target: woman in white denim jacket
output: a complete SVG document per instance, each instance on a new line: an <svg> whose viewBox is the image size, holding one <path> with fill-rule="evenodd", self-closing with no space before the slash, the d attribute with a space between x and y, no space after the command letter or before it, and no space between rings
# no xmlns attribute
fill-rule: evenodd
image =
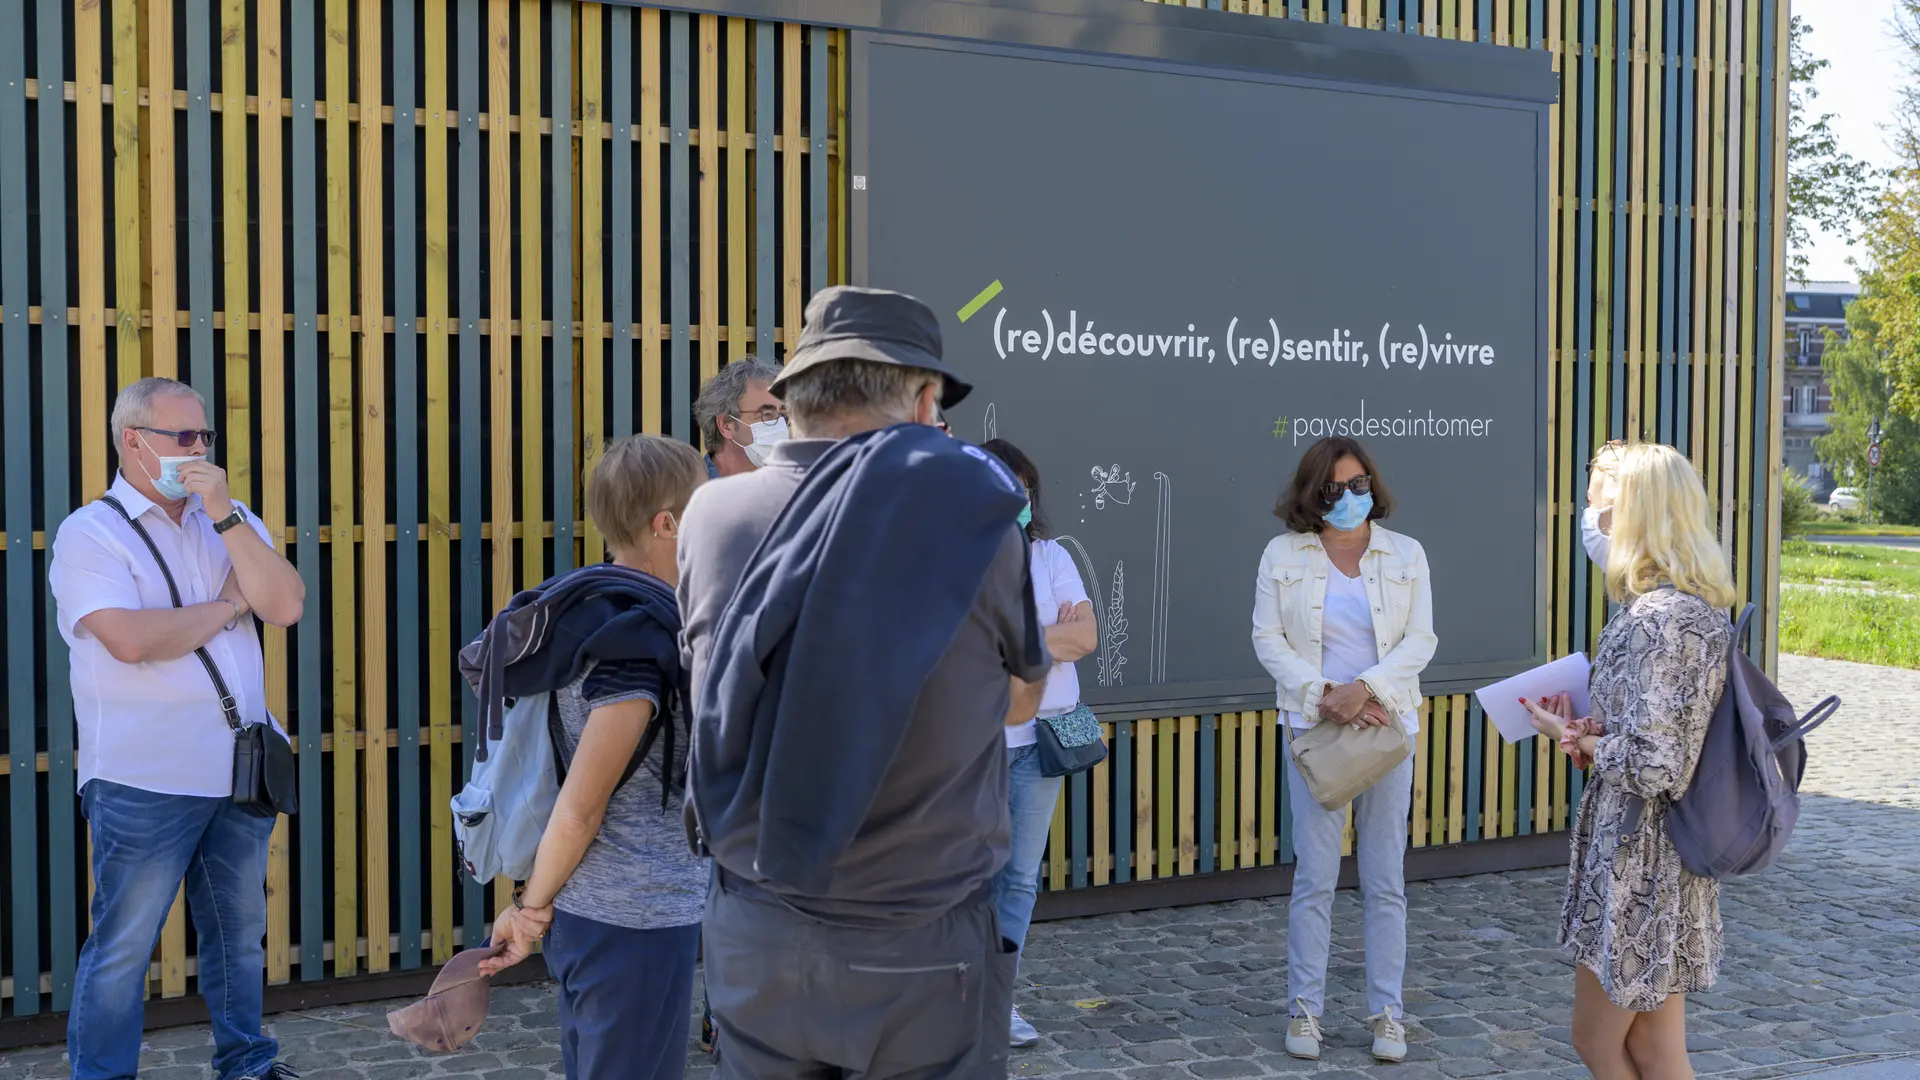
<svg viewBox="0 0 1920 1080"><path fill-rule="evenodd" d="M1333 437L1310 447L1275 511L1289 529L1269 543L1260 562L1252 620L1252 639L1257 655L1276 682L1278 708L1287 727L1300 730L1321 722L1400 724L1411 738L1419 731L1420 677L1436 650L1428 562L1420 543L1375 525L1392 507L1369 454L1354 440ZM1411 756L1354 802L1373 1055L1381 1061L1401 1061L1407 1053L1402 990L1406 950L1406 903L1403 872L1414 763ZM1334 897L1345 821L1344 810L1327 811L1317 803L1285 753L1296 866L1289 916L1289 994L1294 1006L1285 1049L1296 1058L1318 1059Z"/></svg>

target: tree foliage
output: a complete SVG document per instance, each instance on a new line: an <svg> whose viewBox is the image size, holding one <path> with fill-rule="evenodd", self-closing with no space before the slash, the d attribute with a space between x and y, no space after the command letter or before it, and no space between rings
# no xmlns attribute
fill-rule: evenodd
<svg viewBox="0 0 1920 1080"><path fill-rule="evenodd" d="M1884 329L1874 323L1870 309L1858 302L1849 309L1849 341L1830 340L1822 361L1833 401L1830 433L1815 439L1815 451L1843 485L1865 489L1868 484L1868 432L1875 419L1882 424L1882 462L1873 473L1873 510L1875 518L1896 524L1920 524L1920 421L1893 409L1894 365L1876 344L1884 339Z"/></svg>
<svg viewBox="0 0 1920 1080"><path fill-rule="evenodd" d="M1832 113L1813 114L1813 104L1819 95L1813 80L1830 62L1812 53L1808 40L1813 30L1796 14L1790 21L1789 59L1790 71L1788 123L1788 268L1791 276L1804 279L1812 232L1816 228L1852 239L1855 222L1873 194L1873 178L1868 164L1840 150L1830 124ZM1909 11L1920 12L1920 0L1898 0Z"/></svg>

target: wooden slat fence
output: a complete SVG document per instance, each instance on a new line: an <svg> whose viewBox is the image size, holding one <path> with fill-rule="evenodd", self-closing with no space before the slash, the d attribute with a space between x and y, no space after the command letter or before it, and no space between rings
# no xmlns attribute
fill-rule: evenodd
<svg viewBox="0 0 1920 1080"><path fill-rule="evenodd" d="M253 506L300 568L311 596L305 621L264 636L268 697L295 737L305 812L275 831L266 978L277 985L428 966L481 939L504 894L457 877L446 805L473 753L475 708L452 668L452 654L515 589L604 553L582 513L580 479L606 440L637 430L686 437L698 381L743 355L784 356L810 291L847 278L846 34L836 30L561 0L22 0L0 7L0 390L6 755L0 859L0 1001L14 1018L68 1008L89 893L65 656L45 593L47 536L109 481L108 405L119 387L148 373L185 377L208 396L235 492ZM1777 596L1784 112L1784 0L1224 0L1225 10L1547 51L1563 80L1552 118L1550 296L1551 652L1588 648L1607 612L1576 532L1587 456L1606 437L1656 438L1686 448L1707 477L1742 589L1771 612ZM1044 867L1048 889L1090 888L1291 862L1275 714L1246 711L1108 721L1110 760L1067 786ZM1425 705L1409 841L1420 848L1564 829L1582 784L1546 747L1505 746L1466 696ZM151 969L158 998L194 990L193 938L178 904Z"/></svg>

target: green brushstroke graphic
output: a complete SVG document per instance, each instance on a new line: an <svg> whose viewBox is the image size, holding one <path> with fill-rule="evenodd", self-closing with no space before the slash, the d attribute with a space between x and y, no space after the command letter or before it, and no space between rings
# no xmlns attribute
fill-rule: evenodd
<svg viewBox="0 0 1920 1080"><path fill-rule="evenodd" d="M1002 292L1003 287L1000 281L996 279L956 313L961 323L965 323Z"/></svg>

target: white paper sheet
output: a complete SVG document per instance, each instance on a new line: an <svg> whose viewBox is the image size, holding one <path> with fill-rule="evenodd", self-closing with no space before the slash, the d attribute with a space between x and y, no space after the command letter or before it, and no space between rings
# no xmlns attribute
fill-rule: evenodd
<svg viewBox="0 0 1920 1080"><path fill-rule="evenodd" d="M1584 653L1575 653L1478 690L1476 695L1487 717L1491 720L1506 742L1517 743L1537 735L1527 709L1520 703L1520 699L1536 700L1564 692L1570 695L1575 718L1589 716L1591 711L1588 687L1589 663Z"/></svg>

